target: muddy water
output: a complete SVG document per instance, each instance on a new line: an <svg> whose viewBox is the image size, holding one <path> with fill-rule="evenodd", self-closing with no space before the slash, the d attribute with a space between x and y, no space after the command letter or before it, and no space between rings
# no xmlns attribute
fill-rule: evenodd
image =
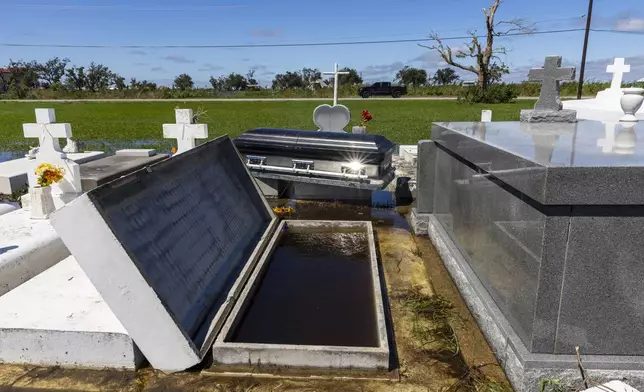
<svg viewBox="0 0 644 392"><path fill-rule="evenodd" d="M269 262L266 272L253 299L231 341L235 342L368 347L377 347L379 343L377 333L369 251L366 233L287 233L282 238Z"/></svg>

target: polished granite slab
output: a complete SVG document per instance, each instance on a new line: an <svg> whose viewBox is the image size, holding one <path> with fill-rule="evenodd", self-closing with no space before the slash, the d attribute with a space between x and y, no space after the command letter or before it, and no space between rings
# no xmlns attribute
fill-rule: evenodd
<svg viewBox="0 0 644 392"><path fill-rule="evenodd" d="M644 193L639 191L644 184L644 139L636 134L644 132L644 124L605 123L597 121L581 121L573 124L536 124L513 122L497 122L487 123L465 122L435 123L432 129L432 138L442 150L454 154L477 170L480 175L497 179L528 197L537 203L545 205L635 205L644 204Z"/></svg>

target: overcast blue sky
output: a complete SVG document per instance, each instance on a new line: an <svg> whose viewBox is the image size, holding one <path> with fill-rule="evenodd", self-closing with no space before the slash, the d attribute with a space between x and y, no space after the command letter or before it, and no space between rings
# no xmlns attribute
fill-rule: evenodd
<svg viewBox="0 0 644 392"><path fill-rule="evenodd" d="M241 0L235 1L171 0L2 0L4 16L0 29L0 42L29 44L114 45L212 45L411 39L426 38L433 30L445 37L464 35L469 28L484 31L482 8L491 5L491 0L329 0L322 2L307 0ZM436 54L413 43L372 45L278 48L220 49L116 49L0 47L0 63L5 64L11 59L44 60L55 56L71 58L73 64L85 65L92 61L103 63L127 78L133 77L167 83L180 73L187 72L199 83L206 83L209 76L255 69L261 84L269 84L275 73L309 67L330 71L334 62L357 69L368 80L391 80L398 69L405 65L425 68L431 73L444 65ZM634 70L626 79L644 78L644 8L641 0L595 0L593 28L618 29L642 34L591 33L588 78L607 79L605 67L612 57L626 57ZM514 73L507 80L524 80L528 68L541 64L546 55L562 55L567 63L579 65L584 32L570 32L561 34L506 38L498 41L509 49L505 60ZM589 0L506 0L499 9L497 20L521 17L534 21L538 30L582 28ZM455 40L448 42L457 47L463 41Z"/></svg>

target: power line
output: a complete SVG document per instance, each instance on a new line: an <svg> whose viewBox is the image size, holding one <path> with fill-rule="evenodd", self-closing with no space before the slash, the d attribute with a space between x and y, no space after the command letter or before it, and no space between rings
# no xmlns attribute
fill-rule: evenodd
<svg viewBox="0 0 644 392"><path fill-rule="evenodd" d="M644 31L631 31L627 30L607 29L596 29L592 28L589 30L594 32L615 33L623 34L638 35L644 35Z"/></svg>
<svg viewBox="0 0 644 392"><path fill-rule="evenodd" d="M1 6L4 8L40 9L52 9L69 10L73 9L88 10L112 10L135 11L188 11L211 10L246 8L249 6L247 5L242 5L228 4L204 6L192 6L170 7L149 7L114 5L67 5L45 4L11 4Z"/></svg>
<svg viewBox="0 0 644 392"><path fill-rule="evenodd" d="M109 49L215 49L238 48L265 48L288 47L340 46L355 45L391 44L398 43L415 43L433 41L433 38L419 38L415 39L378 40L366 41L350 41L303 43L250 44L214 45L98 45L94 44L90 45L66 44L35 44L13 43L0 43L0 47L67 48ZM574 28L570 29L565 29L529 32L531 33L521 32L506 34L500 37L509 37L535 35L553 34L584 31L584 28ZM470 39L471 35L440 38L444 41ZM478 35L477 38L485 38L485 35Z"/></svg>

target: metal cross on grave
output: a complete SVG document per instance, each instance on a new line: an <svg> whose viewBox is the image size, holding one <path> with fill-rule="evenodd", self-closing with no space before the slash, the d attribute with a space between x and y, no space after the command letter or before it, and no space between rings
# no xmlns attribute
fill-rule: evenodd
<svg viewBox="0 0 644 392"><path fill-rule="evenodd" d="M208 128L207 124L194 124L193 117L193 109L175 109L176 124L163 124L163 132L164 138L177 138L177 155L196 147L196 139L206 139L208 136Z"/></svg>
<svg viewBox="0 0 644 392"><path fill-rule="evenodd" d="M571 80L575 78L576 69L574 67L568 68L561 68L562 56L547 56L543 68L533 69L529 71L528 77L530 81L541 81L542 85L539 99L535 106L535 110L550 111L557 111L561 110L563 106L560 97L560 81Z"/></svg>
<svg viewBox="0 0 644 392"><path fill-rule="evenodd" d="M23 124L24 138L39 138L39 150L37 156L42 159L55 158L66 159L66 154L61 150L58 138L70 138L72 135L71 124L67 123L56 123L55 109L35 109L36 117L36 123Z"/></svg>
<svg viewBox="0 0 644 392"><path fill-rule="evenodd" d="M334 95L333 104L334 106L338 105L338 98L339 76L342 75L348 75L351 73L344 71L339 71L337 62L335 63L333 72L323 72L323 75L334 75Z"/></svg>
<svg viewBox="0 0 644 392"><path fill-rule="evenodd" d="M625 58L615 58L614 64L607 66L606 72L614 74L612 80L610 90L619 90L621 94L621 89L623 78L624 73L629 73L631 70L631 66L625 64Z"/></svg>

